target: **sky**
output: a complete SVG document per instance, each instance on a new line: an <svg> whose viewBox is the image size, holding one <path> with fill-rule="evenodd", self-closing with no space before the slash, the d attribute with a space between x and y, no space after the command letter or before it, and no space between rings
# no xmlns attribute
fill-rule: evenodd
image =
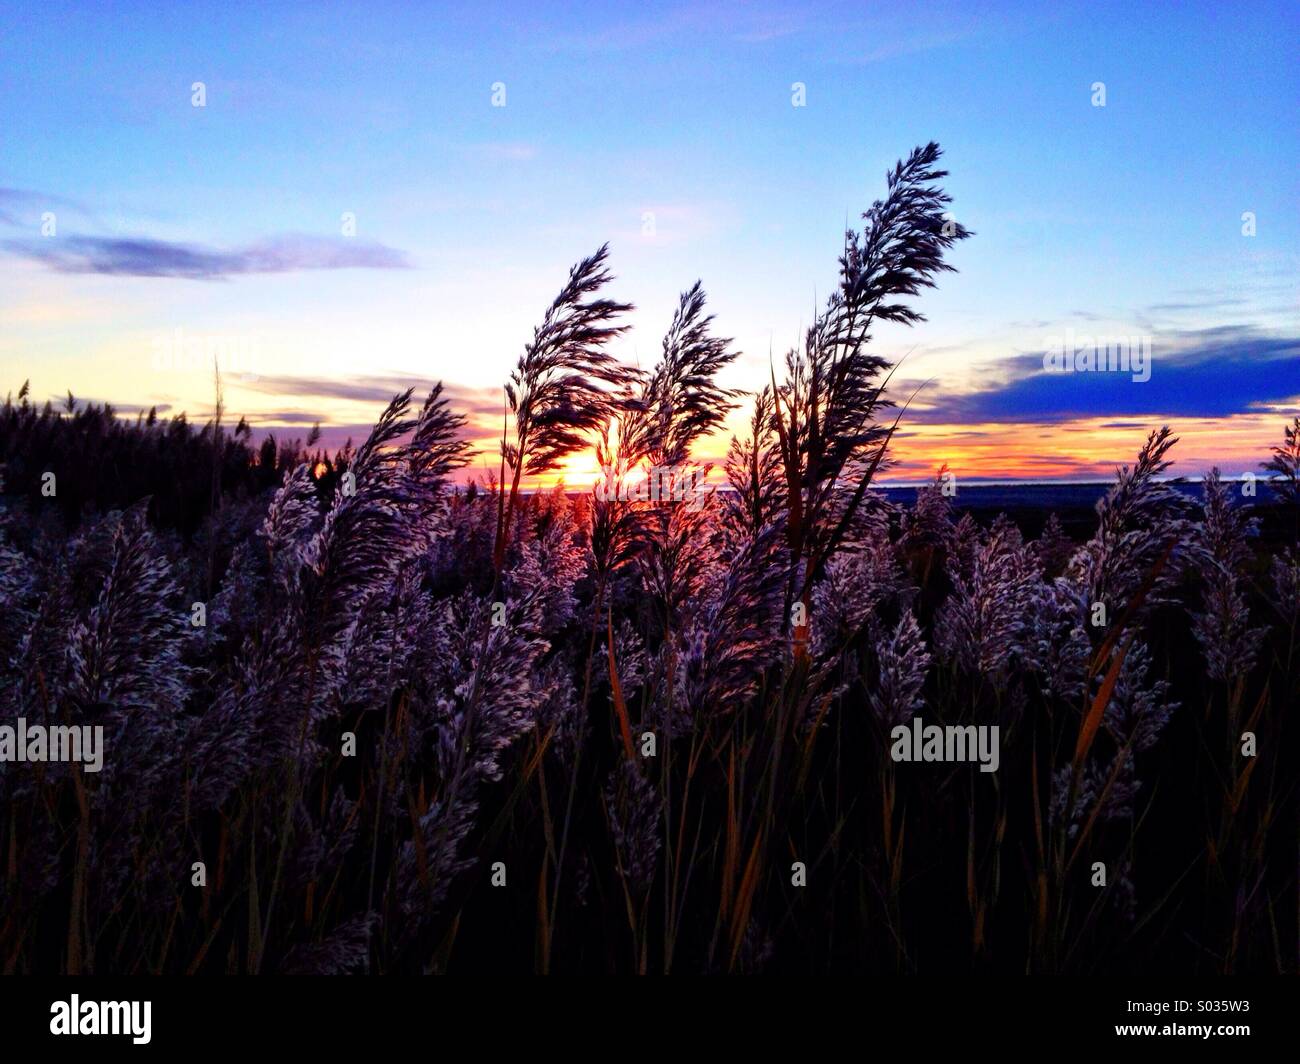
<svg viewBox="0 0 1300 1064"><path fill-rule="evenodd" d="M1135 456L1149 429L1168 422L1179 434L1174 473L1253 471L1300 407L1300 121L1300 4L1056 4L864 3L84 4L0 3L0 394L29 381L35 399L65 395L204 420L213 411L213 355L221 362L227 417L291 438L321 422L326 444L361 438L393 392L442 380L491 465L503 383L571 265L609 241L615 297L637 305L615 354L650 367L681 292L702 279L717 330L741 352L723 383L756 391L832 290L844 232L885 189L884 171L918 144L941 144L954 218L976 232L950 253L955 270L917 300L925 322L876 329L872 349L896 361L895 394L917 393L895 439L893 481L925 479L945 463L958 479L1102 479ZM1047 372L1043 352L1092 349L1118 337L1150 355L1142 371ZM571 483L595 473L585 455L561 471ZM705 459L726 453L724 433L701 448Z"/></svg>

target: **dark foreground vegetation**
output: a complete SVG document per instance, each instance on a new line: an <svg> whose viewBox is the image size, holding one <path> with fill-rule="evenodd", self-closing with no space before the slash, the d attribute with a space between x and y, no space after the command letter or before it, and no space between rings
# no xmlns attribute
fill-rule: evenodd
<svg viewBox="0 0 1300 1064"><path fill-rule="evenodd" d="M712 332L699 285L685 293L654 370L641 375L606 353L626 306L608 299L605 249L579 264L533 334L505 391L511 415L494 484L451 488L467 457L460 420L435 387L423 402L396 396L361 447L332 456L180 420L121 419L101 407L38 409L22 393L0 410L6 493L0 513L0 722L103 727L103 771L57 762L0 763L0 970L19 973L398 972L1297 972L1300 906L1296 707L1300 704L1300 419L1266 457L1267 506L1212 475L1197 502L1162 480L1175 439L1157 429L1098 506L1087 533L1068 535L1055 515L1030 537L1016 522L955 511L942 475L905 507L874 491L898 413L884 394L890 366L868 351L873 323L919 321L911 300L948 268L943 255L968 232L947 220L934 144L901 162L843 251L837 293L761 394L742 398L715 383L736 352ZM520 484L593 444L615 484L639 485L649 469L695 485L693 449L742 400L753 413L724 464L729 490L647 500L640 492L524 493ZM970 761L894 761L892 729L912 721L998 729L998 770Z"/></svg>

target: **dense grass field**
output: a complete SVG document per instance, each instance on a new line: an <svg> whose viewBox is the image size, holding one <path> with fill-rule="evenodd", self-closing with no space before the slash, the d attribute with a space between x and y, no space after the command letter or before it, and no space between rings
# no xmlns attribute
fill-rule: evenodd
<svg viewBox="0 0 1300 1064"><path fill-rule="evenodd" d="M496 477L466 486L463 420L440 393L396 395L361 446L326 455L311 441L255 444L246 425L132 419L70 397L62 409L33 405L24 390L0 407L0 726L102 728L102 768L10 757L0 767L0 970L10 973L972 973L1294 973L1300 970L1300 727L1300 421L1283 425L1254 482L1209 477L1196 497L1164 480L1175 438L1158 426L1091 511L965 509L959 469L901 501L877 489L907 396L889 401L889 364L868 351L873 323L920 321L912 300L945 271L944 251L970 234L946 219L934 144L902 161L842 253L839 291L759 395L739 396L716 383L736 352L713 331L699 284L685 292L655 368L640 374L607 353L625 306L605 298L607 251L579 263L532 337L505 391L507 415ZM897 758L913 719L995 741L997 760ZM609 476L592 490L525 491L573 452L594 447ZM742 403L751 425L707 479L698 447Z"/></svg>

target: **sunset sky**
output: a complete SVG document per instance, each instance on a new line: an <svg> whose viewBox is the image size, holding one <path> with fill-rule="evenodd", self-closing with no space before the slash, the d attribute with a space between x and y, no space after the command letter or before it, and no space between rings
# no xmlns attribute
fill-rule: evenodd
<svg viewBox="0 0 1300 1064"><path fill-rule="evenodd" d="M0 51L0 395L30 379L34 398L76 396L204 419L212 410L211 351L221 357L229 418L245 415L258 431L303 436L319 420L331 445L362 436L393 391L442 379L488 453L500 424L501 385L571 264L609 240L617 297L638 305L616 353L649 367L680 292L702 278L718 330L743 351L725 383L755 390L832 290L843 229L884 191L884 170L918 143L942 144L955 217L977 233L954 250L955 272L919 300L927 322L877 330L875 350L906 361L896 378L902 395L927 379L899 434L893 479L922 478L944 462L963 478L1089 479L1132 459L1149 428L1168 421L1181 435L1175 472L1254 470L1300 405L1299 8L1293 3L975 5L842 3L532 4L368 4L363 15L330 5L4 3ZM1041 355L1053 336L1149 336L1151 379L1116 373L1044 374Z"/></svg>

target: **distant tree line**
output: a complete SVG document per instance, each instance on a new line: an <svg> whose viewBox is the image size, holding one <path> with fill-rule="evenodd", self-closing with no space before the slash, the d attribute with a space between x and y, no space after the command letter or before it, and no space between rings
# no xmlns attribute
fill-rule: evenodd
<svg viewBox="0 0 1300 1064"><path fill-rule="evenodd" d="M68 531L77 527L87 515L123 509L148 496L148 513L156 529L174 531L189 543L220 501L248 500L280 485L286 472L306 462L321 500L329 498L352 457L351 442L334 455L320 447L318 426L305 438L279 439L269 432L258 446L248 423L242 416L233 429L222 427L217 417L198 427L183 413L161 418L154 406L134 418L124 417L109 403L79 402L70 391L60 404L31 402L29 383L24 383L16 397L10 392L0 409L0 473L10 505L18 498L44 503L42 512L59 512ZM53 495L50 491L47 473L54 474Z"/></svg>

